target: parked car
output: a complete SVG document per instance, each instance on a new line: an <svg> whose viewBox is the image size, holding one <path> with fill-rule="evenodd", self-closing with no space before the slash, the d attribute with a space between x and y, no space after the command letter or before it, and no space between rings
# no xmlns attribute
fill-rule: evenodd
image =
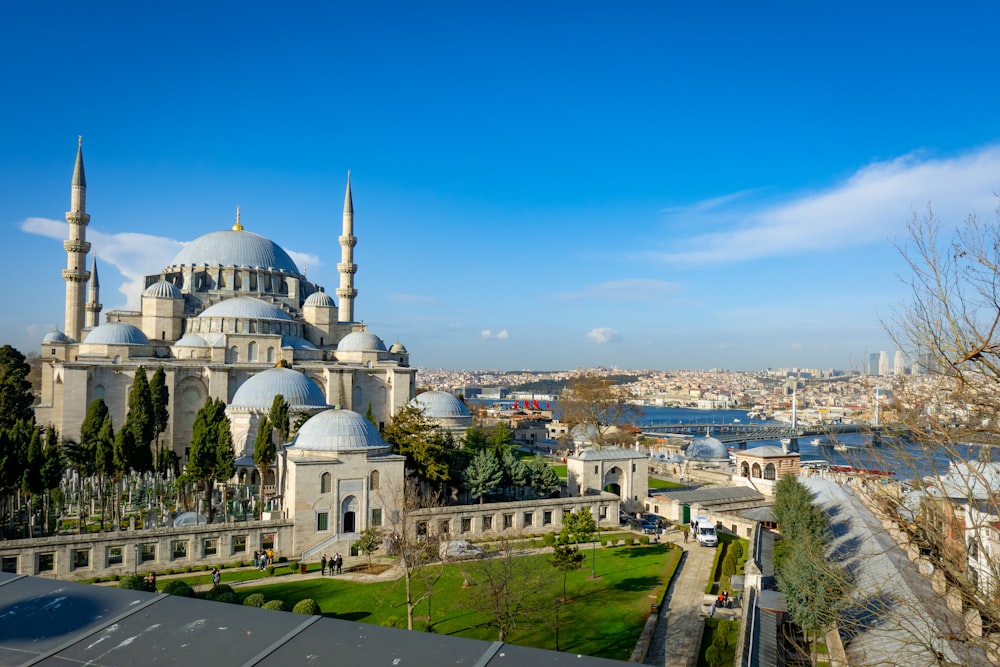
<svg viewBox="0 0 1000 667"><path fill-rule="evenodd" d="M656 526L651 522L645 519L633 519L629 524L629 528L648 534L655 534L656 530Z"/></svg>
<svg viewBox="0 0 1000 667"><path fill-rule="evenodd" d="M453 540L440 543L439 551L440 559L445 560L479 559L484 557L484 552L482 548L465 540Z"/></svg>
<svg viewBox="0 0 1000 667"><path fill-rule="evenodd" d="M619 520L620 526L624 526L628 525L629 521L634 519L634 517L627 513L620 510Z"/></svg>

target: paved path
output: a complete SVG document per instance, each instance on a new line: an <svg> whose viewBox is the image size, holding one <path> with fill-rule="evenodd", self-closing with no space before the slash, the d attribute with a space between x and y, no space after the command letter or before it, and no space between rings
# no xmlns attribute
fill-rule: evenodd
<svg viewBox="0 0 1000 667"><path fill-rule="evenodd" d="M703 619L701 609L705 602L705 591L716 550L701 547L693 541L684 545L681 533L669 533L665 537L686 549L679 566L677 575L669 589L664 607L660 609L656 627L644 665L663 665L667 667L687 667L697 665L702 635Z"/></svg>

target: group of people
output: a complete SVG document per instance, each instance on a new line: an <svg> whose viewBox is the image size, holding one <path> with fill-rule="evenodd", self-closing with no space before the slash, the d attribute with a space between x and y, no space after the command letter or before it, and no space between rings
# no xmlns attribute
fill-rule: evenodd
<svg viewBox="0 0 1000 667"><path fill-rule="evenodd" d="M221 582L221 573L219 568L215 567L212 571L212 582L214 587L220 586Z"/></svg>
<svg viewBox="0 0 1000 667"><path fill-rule="evenodd" d="M715 607L722 608L732 608L732 600L729 594L728 590L724 590L717 598L715 602Z"/></svg>
<svg viewBox="0 0 1000 667"><path fill-rule="evenodd" d="M343 565L343 557L338 551L334 556L328 559L326 555L324 554L321 559L321 573L325 576L327 573L328 568L329 570L329 574L341 574Z"/></svg>
<svg viewBox="0 0 1000 667"><path fill-rule="evenodd" d="M273 549L262 549L259 551L255 550L253 553L253 561L254 567L258 568L261 570L265 570L267 566L273 564L274 557L274 553Z"/></svg>

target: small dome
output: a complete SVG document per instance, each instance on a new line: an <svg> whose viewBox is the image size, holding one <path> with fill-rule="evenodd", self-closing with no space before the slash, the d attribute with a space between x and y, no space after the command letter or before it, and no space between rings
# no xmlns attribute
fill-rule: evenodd
<svg viewBox="0 0 1000 667"><path fill-rule="evenodd" d="M69 343L74 342L67 335L57 329L48 333L43 337L42 342L43 344L62 343Z"/></svg>
<svg viewBox="0 0 1000 667"><path fill-rule="evenodd" d="M425 417L433 419L464 417L469 417L470 413L464 404L457 397L450 393L442 391L429 391L419 394L409 403L421 409Z"/></svg>
<svg viewBox="0 0 1000 667"><path fill-rule="evenodd" d="M322 389L302 373L294 370L283 368L273 368L250 377L236 391L231 402L231 407L266 409L270 408L276 395L282 395L291 408L325 407L327 403Z"/></svg>
<svg viewBox="0 0 1000 667"><path fill-rule="evenodd" d="M145 345L149 345L149 341L143 332L133 325L121 322L112 322L93 328L84 339L84 344Z"/></svg>
<svg viewBox="0 0 1000 667"><path fill-rule="evenodd" d="M313 416L301 426L291 446L299 450L318 451L336 451L343 452L376 449L387 449L391 446L384 442L375 426L360 414L347 410L330 409Z"/></svg>
<svg viewBox="0 0 1000 667"><path fill-rule="evenodd" d="M290 335L282 335L281 346L283 349L306 350L318 350L318 348L310 342L302 337Z"/></svg>
<svg viewBox="0 0 1000 667"><path fill-rule="evenodd" d="M397 341L390 346L389 352L393 354L408 354L407 350L403 344Z"/></svg>
<svg viewBox="0 0 1000 667"><path fill-rule="evenodd" d="M386 348L382 340L374 334L368 331L357 331L344 336L337 345L337 350L347 352L386 351Z"/></svg>
<svg viewBox="0 0 1000 667"><path fill-rule="evenodd" d="M315 292L307 297L304 302L304 306L315 306L332 307L336 305L333 300L326 292Z"/></svg>
<svg viewBox="0 0 1000 667"><path fill-rule="evenodd" d="M175 347L210 347L208 342L200 336L195 334L187 334L183 336L172 345Z"/></svg>
<svg viewBox="0 0 1000 667"><path fill-rule="evenodd" d="M223 230L207 234L185 245L168 266L173 267L206 265L211 266L242 267L278 270L298 276L300 272L294 262L282 248L272 241L262 236L243 230Z"/></svg>
<svg viewBox="0 0 1000 667"><path fill-rule="evenodd" d="M289 322L293 319L290 315L276 306L252 297L234 297L211 306L198 315L199 318L223 318L284 320Z"/></svg>
<svg viewBox="0 0 1000 667"><path fill-rule="evenodd" d="M159 280L148 287L143 291L143 296L159 298L167 298L178 299L183 298L182 292L174 285L164 280Z"/></svg>
<svg viewBox="0 0 1000 667"><path fill-rule="evenodd" d="M719 440L708 435L704 437L694 440L687 448L685 456L688 460L725 462L729 460L728 452L726 446Z"/></svg>

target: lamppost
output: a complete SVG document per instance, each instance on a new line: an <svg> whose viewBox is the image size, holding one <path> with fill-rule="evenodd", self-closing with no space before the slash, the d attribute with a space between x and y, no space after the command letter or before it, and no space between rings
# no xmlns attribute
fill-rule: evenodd
<svg viewBox="0 0 1000 667"><path fill-rule="evenodd" d="M137 542L134 546L135 555L134 564L134 574L137 574L137 567L140 555L140 546Z"/></svg>
<svg viewBox="0 0 1000 667"><path fill-rule="evenodd" d="M600 519L598 519L597 524L597 539L593 542L592 555L592 579L597 579L596 570L596 548L597 544L600 540Z"/></svg>
<svg viewBox="0 0 1000 667"><path fill-rule="evenodd" d="M555 620L555 650L560 652L559 637L559 610L561 603L561 598L557 597L556 599Z"/></svg>

